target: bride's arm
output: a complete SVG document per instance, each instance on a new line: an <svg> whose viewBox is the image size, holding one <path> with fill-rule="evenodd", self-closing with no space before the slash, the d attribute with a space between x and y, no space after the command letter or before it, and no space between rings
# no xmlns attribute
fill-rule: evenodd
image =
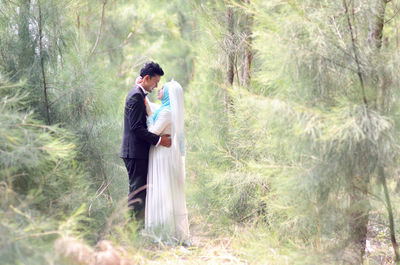
<svg viewBox="0 0 400 265"><path fill-rule="evenodd" d="M171 112L168 110L162 110L159 114L155 123L151 126L150 125L149 131L157 135L161 135L165 129L171 122Z"/></svg>

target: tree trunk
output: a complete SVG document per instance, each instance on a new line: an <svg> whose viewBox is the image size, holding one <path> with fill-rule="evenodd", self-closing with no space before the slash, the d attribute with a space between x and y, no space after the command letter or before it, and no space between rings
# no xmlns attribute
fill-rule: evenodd
<svg viewBox="0 0 400 265"><path fill-rule="evenodd" d="M372 45L376 47L374 48L380 49L382 45L383 33L385 14L387 2L387 0L375 0L374 6L372 7L373 9L373 15L372 13L373 18L370 24L369 29L368 40L371 46Z"/></svg>
<svg viewBox="0 0 400 265"><path fill-rule="evenodd" d="M387 185L386 180L385 171L384 173L384 169L381 165L381 167L379 167L378 172L384 192L385 198L386 206L388 213L389 225L391 242L395 257L395 261L398 262L400 261L400 256L399 251L398 244L396 240L393 213L391 202Z"/></svg>
<svg viewBox="0 0 400 265"><path fill-rule="evenodd" d="M350 34L351 38L353 52L354 54L354 58L357 68L357 74L359 79L362 96L362 99L366 108L368 109L368 104L365 91L364 80L361 68L361 65L359 57L359 53L357 47L357 41L354 32L353 26L351 22L349 11L349 7L347 1L348 0L343 0L343 3L348 24ZM354 14L354 10L352 10L352 14Z"/></svg>
<svg viewBox="0 0 400 265"><path fill-rule="evenodd" d="M252 45L252 29L253 21L254 19L252 14L247 14L246 18L246 22L244 30L244 32L246 35L245 45L244 50L244 63L242 81L242 85L247 87L249 83L251 78L251 67L253 58ZM243 0L244 3L249 4L250 4L251 0Z"/></svg>
<svg viewBox="0 0 400 265"><path fill-rule="evenodd" d="M362 264L365 251L369 217L369 212L370 206L368 196L368 192L369 178L366 174L365 176L353 176L352 179L350 194L350 236L351 244L353 250L356 254L357 263Z"/></svg>
<svg viewBox="0 0 400 265"><path fill-rule="evenodd" d="M368 198L369 190L368 188L370 176L368 172L358 175L352 173L348 175L351 179L350 192L349 190L350 200L350 239L355 253L360 254L356 256L359 263L362 264L365 251L367 233L368 229L369 211L370 207ZM355 62L357 69L357 75L359 80L361 93L366 116L369 118L369 110L368 103L365 91L364 78L361 66L359 53L354 26L350 17L350 13L354 15L354 10L349 11L349 6L347 0L343 0L343 6L345 10L345 14L347 19L348 28L351 39L351 43ZM360 168L367 168L368 162L360 158ZM353 4L352 8L354 8Z"/></svg>
<svg viewBox="0 0 400 265"><path fill-rule="evenodd" d="M235 69L235 56L233 47L234 43L234 11L232 7L227 7L226 13L227 39L225 44L226 46L227 65L225 87L223 92L224 102L224 110L226 113L229 112L231 101L228 90L229 87L232 87L234 79Z"/></svg>
<svg viewBox="0 0 400 265"><path fill-rule="evenodd" d="M49 103L48 98L47 87L45 70L44 66L43 47L43 33L42 28L43 30L42 19L42 14L41 9L40 0L38 0L39 16L39 20L38 24L39 30L39 52L41 68L43 87L43 91L44 95L46 112L47 116L47 124L49 125L51 124L50 115Z"/></svg>
<svg viewBox="0 0 400 265"><path fill-rule="evenodd" d="M375 0L374 4L372 8L373 9L372 20L369 27L368 42L373 51L373 56L379 56L378 54L382 46L383 35L383 31L385 22L385 17L386 7L388 0ZM381 73L377 73L378 83L377 90L377 95L375 104L378 111L385 112L388 108L386 100L387 94L388 81Z"/></svg>
<svg viewBox="0 0 400 265"><path fill-rule="evenodd" d="M233 45L234 25L234 16L233 18L234 11L232 7L228 7L226 13L227 36L228 40L226 49L227 51L227 73L226 80L227 84L231 86L233 85L234 75L234 56Z"/></svg>

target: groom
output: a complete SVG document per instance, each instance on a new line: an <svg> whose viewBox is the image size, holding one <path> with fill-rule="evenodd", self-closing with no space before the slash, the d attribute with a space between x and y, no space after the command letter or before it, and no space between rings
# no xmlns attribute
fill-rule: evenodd
<svg viewBox="0 0 400 265"><path fill-rule="evenodd" d="M123 137L120 155L124 162L129 176L129 186L128 207L132 210L131 214L137 218L139 213L144 209L145 204L148 163L148 158L150 145L162 145L167 147L171 147L171 139L167 136L159 136L149 132L147 128L146 117L147 116L145 103L147 94L152 92L157 86L164 73L162 69L157 63L149 62L144 65L140 72L142 80L141 84L136 84L130 91L126 99L124 114L124 128Z"/></svg>

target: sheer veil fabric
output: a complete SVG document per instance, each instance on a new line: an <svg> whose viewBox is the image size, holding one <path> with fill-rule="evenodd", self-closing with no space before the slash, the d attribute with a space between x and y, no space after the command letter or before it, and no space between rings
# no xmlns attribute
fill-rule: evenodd
<svg viewBox="0 0 400 265"><path fill-rule="evenodd" d="M170 148L159 146L157 147L151 146L149 156L148 183L146 202L145 219L145 232L156 240L171 243L176 243L183 242L189 239L189 231L188 216L184 191L185 179L185 160L184 137L184 113L183 90L179 83L175 81L165 83L164 90L167 85L171 108L160 111L156 120L148 129L152 132L159 135L171 134L172 144Z"/></svg>

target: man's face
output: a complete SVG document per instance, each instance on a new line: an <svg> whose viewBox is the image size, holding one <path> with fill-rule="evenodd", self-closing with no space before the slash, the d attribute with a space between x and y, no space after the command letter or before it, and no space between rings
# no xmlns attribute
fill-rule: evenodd
<svg viewBox="0 0 400 265"><path fill-rule="evenodd" d="M157 75L156 75L152 77L150 75L146 75L143 79L142 86L146 91L151 93L155 87L156 89L160 80L161 76Z"/></svg>

